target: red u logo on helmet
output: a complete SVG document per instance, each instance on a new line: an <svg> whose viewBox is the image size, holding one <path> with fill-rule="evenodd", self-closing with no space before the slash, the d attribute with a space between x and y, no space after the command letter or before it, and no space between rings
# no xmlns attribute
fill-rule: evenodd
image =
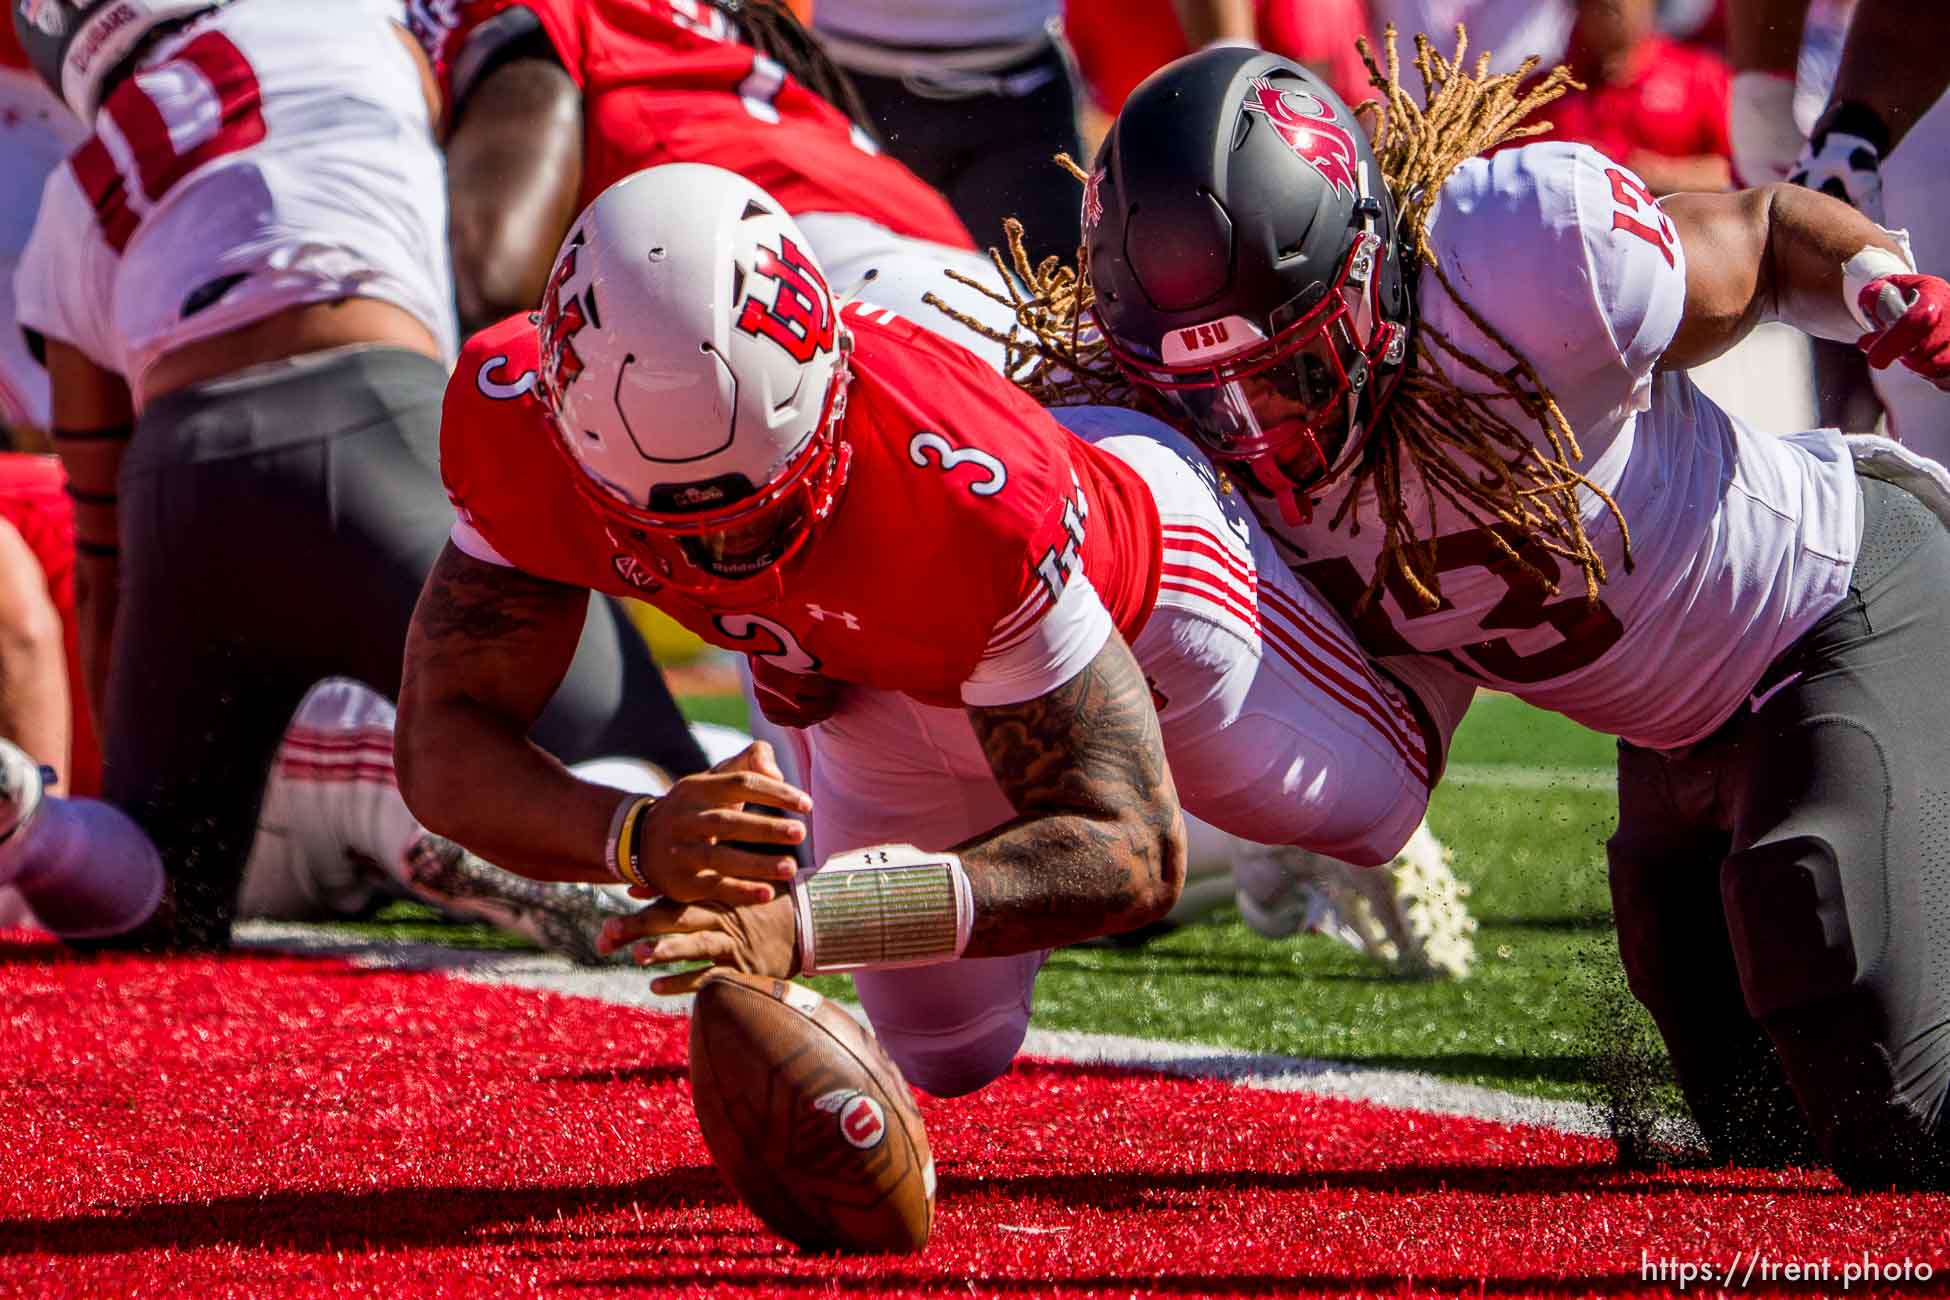
<svg viewBox="0 0 1950 1300"><path fill-rule="evenodd" d="M757 274L777 282L778 288L772 304L764 303L755 288L745 301L736 325L742 332L771 339L802 365L822 351L830 351L834 347L835 323L829 290L818 270L789 237L782 237L779 252L760 247L755 268Z"/></svg>

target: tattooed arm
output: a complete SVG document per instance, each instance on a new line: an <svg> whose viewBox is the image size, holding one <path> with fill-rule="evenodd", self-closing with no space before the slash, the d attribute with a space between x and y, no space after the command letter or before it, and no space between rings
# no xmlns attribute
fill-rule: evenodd
<svg viewBox="0 0 1950 1300"><path fill-rule="evenodd" d="M1184 882L1185 842L1179 807L1145 677L1122 638L1114 634L1089 665L1072 679L1041 697L1017 705L968 710L993 772L1018 813L1014 819L958 847L974 891L975 923L966 956L987 956L1023 952L1136 928L1163 918L1176 901Z"/></svg>
<svg viewBox="0 0 1950 1300"><path fill-rule="evenodd" d="M409 627L395 742L399 787L413 813L430 829L460 841L501 866L538 879L602 881L613 879L604 861L604 848L618 792L580 781L527 738L528 731L566 673L585 619L587 592L471 558L448 543L429 575Z"/></svg>
<svg viewBox="0 0 1950 1300"><path fill-rule="evenodd" d="M610 824L624 793L579 779L528 739L529 730L567 672L584 624L588 592L473 559L449 543L429 575L409 628L394 746L401 794L422 823L508 870L542 880L613 882L606 853ZM705 772L682 779L639 820L638 858L656 891L677 898L753 904L773 897L769 881L790 877L794 863L783 851L745 852L721 841L790 846L804 836L800 823L744 810L748 800L804 812L810 800L781 779L768 747L760 743Z"/></svg>

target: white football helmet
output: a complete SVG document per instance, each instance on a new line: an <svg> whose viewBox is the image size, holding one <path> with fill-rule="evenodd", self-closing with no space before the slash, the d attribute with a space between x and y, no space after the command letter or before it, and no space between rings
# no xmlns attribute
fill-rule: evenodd
<svg viewBox="0 0 1950 1300"><path fill-rule="evenodd" d="M844 407L849 341L823 274L797 225L766 192L733 172L705 164L670 164L639 171L607 188L579 215L556 258L537 323L542 364L538 392L587 498L603 516L616 543L637 554L657 579L698 593L717 590L774 571L800 548L831 509L844 480L851 449L837 435Z"/></svg>

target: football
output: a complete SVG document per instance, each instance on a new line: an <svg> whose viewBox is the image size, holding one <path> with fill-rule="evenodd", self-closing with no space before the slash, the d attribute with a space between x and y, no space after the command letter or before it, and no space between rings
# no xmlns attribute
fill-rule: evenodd
<svg viewBox="0 0 1950 1300"><path fill-rule="evenodd" d="M776 1233L808 1251L917 1252L930 1238L936 1178L925 1131L907 1083L871 1033L815 991L791 982L721 971L708 978L696 994L689 1041L692 1098L703 1136L718 1168L747 1205Z"/></svg>

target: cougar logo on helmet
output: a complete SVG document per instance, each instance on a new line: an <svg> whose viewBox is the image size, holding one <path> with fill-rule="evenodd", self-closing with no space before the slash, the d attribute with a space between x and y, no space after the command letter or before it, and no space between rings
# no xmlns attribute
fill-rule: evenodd
<svg viewBox="0 0 1950 1300"><path fill-rule="evenodd" d="M1101 193L1101 185L1107 171L1100 167L1092 172L1085 184L1082 202L1082 223L1086 233L1094 228L1102 219L1104 211Z"/></svg>
<svg viewBox="0 0 1950 1300"><path fill-rule="evenodd" d="M1284 142L1301 158L1315 168L1332 189L1351 198L1357 196L1358 152L1347 129L1335 121L1333 110L1323 101L1305 90L1282 90L1263 76L1250 82L1251 96L1245 103L1244 111L1265 116Z"/></svg>
<svg viewBox="0 0 1950 1300"><path fill-rule="evenodd" d="M745 299L736 327L750 335L767 338L781 346L796 363L805 364L820 352L834 349L835 317L828 288L819 271L789 237L782 237L778 252L760 247L755 268L758 274L776 281L778 288L772 303L766 304L755 289Z"/></svg>

